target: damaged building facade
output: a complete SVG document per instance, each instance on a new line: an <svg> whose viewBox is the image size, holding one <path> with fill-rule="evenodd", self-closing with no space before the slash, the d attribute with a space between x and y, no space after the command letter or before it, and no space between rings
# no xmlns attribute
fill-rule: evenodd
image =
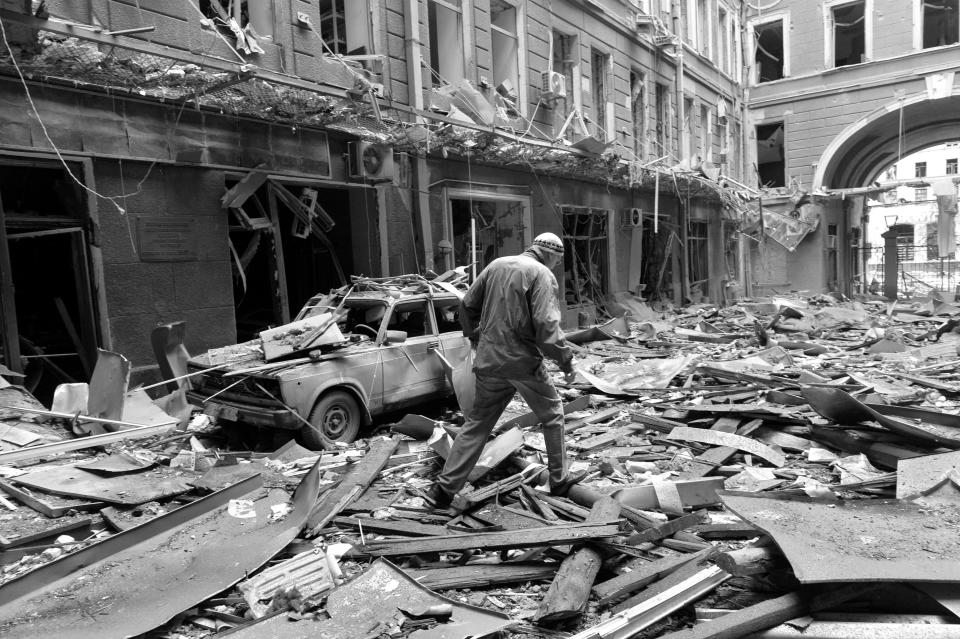
<svg viewBox="0 0 960 639"><path fill-rule="evenodd" d="M114 0L39 3L5 0L0 155L4 224L9 253L2 288L5 365L59 382L87 376L98 346L124 352L134 362L134 374L152 372L149 331L159 323L187 320L187 347L194 352L248 338L263 328L288 321L311 295L341 284L353 274L372 276L443 270L518 252L540 231L563 235L570 248L560 278L567 326L608 311L609 296L623 290L676 304L723 299L742 276L737 204L716 180L742 178L739 3L653 0L649 3L452 0L279 1L268 3L172 0L135 6Z"/></svg>
<svg viewBox="0 0 960 639"><path fill-rule="evenodd" d="M866 229L877 223L868 217L869 200L882 200L881 192L902 185L924 187L921 176L903 174L892 180L886 177L888 169L913 153L957 139L955 73L958 38L958 3L954 0L939 2L880 0L828 0L815 3L787 0L766 8L747 6L745 20L747 35L745 98L748 110L747 150L756 160L758 182L764 186L762 203L767 236L776 233L793 238L793 252L778 243L754 244L750 266L754 294L766 294L778 290L833 290L844 293L865 292L877 270L870 270L870 258L881 245L870 247ZM952 227L956 197L954 185L952 211L944 212L944 234Z"/></svg>

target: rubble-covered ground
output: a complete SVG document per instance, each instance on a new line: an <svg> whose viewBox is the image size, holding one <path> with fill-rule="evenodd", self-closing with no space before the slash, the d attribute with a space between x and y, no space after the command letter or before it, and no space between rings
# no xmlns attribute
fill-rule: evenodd
<svg viewBox="0 0 960 639"><path fill-rule="evenodd" d="M450 516L434 512L426 495L463 420L454 403L379 424L353 445L320 453L230 428L201 413L163 434L119 436L103 447L34 453L32 448L70 443L79 424L52 418L21 387L0 387L0 634L11 637L98 636L201 637L229 633L244 637L428 638L505 637L613 637L960 636L960 415L960 335L953 332L960 306L935 298L888 303L876 300L843 301L823 295L765 299L722 308L705 305L659 314L637 301L621 300L631 320L576 337L578 379L567 386L555 375L566 405L570 469L589 472L565 497L551 496L543 484L543 439L522 401L510 405Z"/></svg>

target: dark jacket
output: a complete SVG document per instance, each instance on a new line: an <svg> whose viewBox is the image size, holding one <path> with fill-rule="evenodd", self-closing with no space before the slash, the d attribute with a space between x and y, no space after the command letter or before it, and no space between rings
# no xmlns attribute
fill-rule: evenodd
<svg viewBox="0 0 960 639"><path fill-rule="evenodd" d="M462 300L460 318L464 334L478 347L473 370L479 373L514 378L532 375L540 365L544 356L556 361L564 372L572 371L573 353L560 328L559 289L555 276L542 262L536 246L519 255L499 258L490 263L479 275Z"/></svg>

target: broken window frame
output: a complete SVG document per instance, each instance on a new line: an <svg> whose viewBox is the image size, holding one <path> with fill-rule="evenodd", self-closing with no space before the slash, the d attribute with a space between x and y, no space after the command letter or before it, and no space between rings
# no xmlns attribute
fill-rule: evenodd
<svg viewBox="0 0 960 639"><path fill-rule="evenodd" d="M646 138L647 120L647 95L646 74L638 68L630 68L630 112L632 148L636 160L642 160L647 158L647 142Z"/></svg>
<svg viewBox="0 0 960 639"><path fill-rule="evenodd" d="M654 93L654 120L655 132L654 139L657 147L651 151L651 155L658 158L670 154L672 149L672 139L671 130L672 126L671 111L671 100L672 92L670 86L656 81Z"/></svg>
<svg viewBox="0 0 960 639"><path fill-rule="evenodd" d="M465 186L444 186L441 193L444 208L442 229L443 237L451 246L455 245L452 200L466 200L472 203L489 202L517 202L522 209L520 214L523 233L520 243L524 249L532 243L532 196L520 187L505 185L485 188ZM453 250L442 256L444 268L448 270L465 264L457 264ZM477 273L481 270L478 264Z"/></svg>
<svg viewBox="0 0 960 639"><path fill-rule="evenodd" d="M595 124L595 137L605 142L613 141L613 129L614 121L611 83L612 77L612 55L601 49L593 47L591 51L591 73L592 119Z"/></svg>
<svg viewBox="0 0 960 639"><path fill-rule="evenodd" d="M754 128L754 133L756 156L757 161L756 163L757 173L756 178L761 188L772 188L785 187L787 183L786 168L786 159L787 155L786 142L786 122L783 120L757 123ZM761 137L761 128L765 131L769 130L771 135L775 135L777 126L783 127L782 140L780 147L780 152L782 168L782 174L779 180L774 180L772 184L770 180L764 180L764 175L763 166L770 164L778 164L775 162L760 162L760 144L762 139L770 139L771 136Z"/></svg>
<svg viewBox="0 0 960 639"><path fill-rule="evenodd" d="M706 289L704 285L709 283L710 277L709 242L709 221L704 219L692 219L687 222L687 275L690 289L700 284L702 292Z"/></svg>
<svg viewBox="0 0 960 639"><path fill-rule="evenodd" d="M553 104L554 120L553 124L554 136L559 136L568 113L574 109L582 109L582 97L581 92L574 89L580 86L581 81L580 72L580 41L577 33L567 33L553 28L550 33L550 70L563 75L565 79L566 97L556 98Z"/></svg>
<svg viewBox="0 0 960 639"><path fill-rule="evenodd" d="M614 212L608 209L571 205L561 205L559 209L561 214L562 235L566 248L563 265L564 273L563 295L567 308L583 308L591 303L596 308L602 308L605 295L609 291L611 274L609 237ZM581 276L587 288L580 286Z"/></svg>
<svg viewBox="0 0 960 639"><path fill-rule="evenodd" d="M703 162L712 161L713 155L714 126L711 107L707 104L702 102L700 104L700 133L699 137L700 143L700 147L699 151L700 157Z"/></svg>
<svg viewBox="0 0 960 639"><path fill-rule="evenodd" d="M825 68L830 69L845 66L852 66L870 61L873 55L873 0L826 0L823 6L824 14L824 29L825 55L824 60ZM837 29L848 29L852 33L852 27L844 27L836 22L836 10L845 10L856 5L863 5L863 17L855 23L848 24L862 24L864 41L861 61L849 62L838 66L836 60L837 38Z"/></svg>
<svg viewBox="0 0 960 639"><path fill-rule="evenodd" d="M914 0L914 49L922 50L954 45L960 43L960 0ZM932 33L927 32L928 18L935 27L939 27L939 36L947 40L943 44L931 42ZM946 7L946 12L942 9Z"/></svg>
<svg viewBox="0 0 960 639"><path fill-rule="evenodd" d="M372 23L370 19L369 0L320 0L317 4L320 15L318 31L326 46L325 52L343 56L362 55L371 55L375 53L373 44ZM353 42L361 32L362 42ZM358 23L362 28L358 29L354 23ZM342 24L343 34L339 33ZM330 9L324 9L329 3ZM359 45L351 47L351 43Z"/></svg>
<svg viewBox="0 0 960 639"><path fill-rule="evenodd" d="M766 16L761 19L753 19L748 22L748 31L750 35L754 54L749 57L748 67L750 83L754 85L780 80L790 76L790 15L786 12ZM761 48L761 33L769 27L773 27L779 23L781 38L780 76L765 81L761 75L763 68L757 61L759 56L768 56L773 57L772 53Z"/></svg>
<svg viewBox="0 0 960 639"><path fill-rule="evenodd" d="M467 70L466 44L468 40L466 31L467 13L463 8L464 2L469 6L469 0L427 0L428 36L428 48L430 56L430 72L431 86L439 87L455 83L466 78ZM456 24L455 28L441 28L438 11L450 12L444 17L455 20ZM447 42L446 38L456 37L456 43ZM441 42L441 31L447 36Z"/></svg>
<svg viewBox="0 0 960 639"><path fill-rule="evenodd" d="M682 161L685 159L692 164L697 151L696 136L696 121L697 115L695 106L696 104L693 94L685 94L683 100L683 129L681 132L681 139L683 150L680 160Z"/></svg>
<svg viewBox="0 0 960 639"><path fill-rule="evenodd" d="M495 90L506 79L514 83L513 90L516 95L514 106L521 115L525 115L527 111L527 76L525 39L519 36L524 31L523 27L525 20L525 8L523 4L513 0L491 0L491 50L493 85ZM513 77L505 78L499 77L497 71L498 65L498 39L504 41L513 40L515 52L509 55L510 61L516 66L512 72ZM499 2L510 7L514 11L513 32L495 23L493 2Z"/></svg>

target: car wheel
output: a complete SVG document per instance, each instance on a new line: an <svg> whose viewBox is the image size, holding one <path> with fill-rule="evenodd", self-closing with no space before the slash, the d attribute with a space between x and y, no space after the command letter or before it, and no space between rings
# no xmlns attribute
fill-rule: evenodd
<svg viewBox="0 0 960 639"><path fill-rule="evenodd" d="M357 438L361 424L361 413L356 400L349 392L336 390L327 393L321 397L312 410L309 417L310 426L304 426L301 430L301 438L305 446L313 450L334 449L336 443L349 444Z"/></svg>

